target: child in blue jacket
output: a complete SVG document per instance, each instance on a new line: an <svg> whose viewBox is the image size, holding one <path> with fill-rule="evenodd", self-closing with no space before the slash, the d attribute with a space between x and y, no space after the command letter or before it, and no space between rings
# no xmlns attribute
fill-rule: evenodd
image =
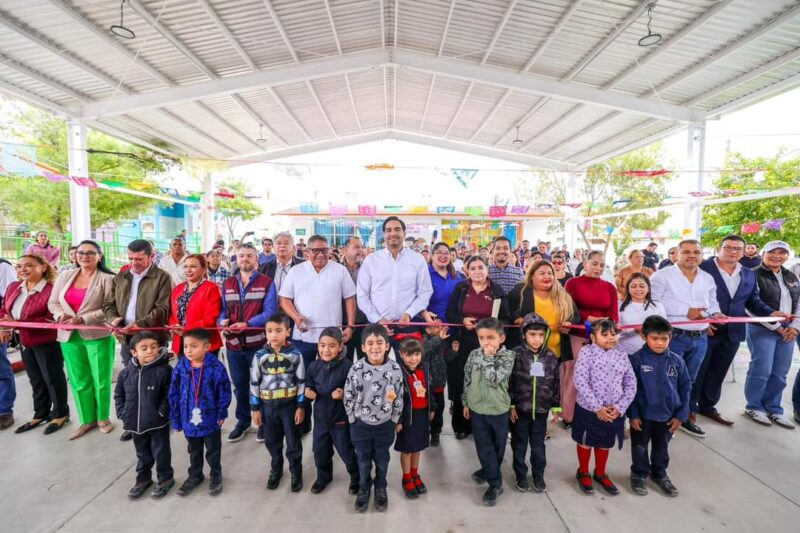
<svg viewBox="0 0 800 533"><path fill-rule="evenodd" d="M649 475L664 493L672 497L677 496L678 492L667 475L669 460L668 445L674 433L688 417L690 409L691 382L685 363L681 357L669 351L672 328L668 321L660 316L654 315L645 319L641 333L645 340L646 345L629 357L637 380L637 392L628 412L630 420L632 451L631 484L633 491L640 495L647 495L645 480ZM652 450L648 454L648 445Z"/></svg>
<svg viewBox="0 0 800 533"><path fill-rule="evenodd" d="M189 476L177 492L181 496L186 496L203 481L203 450L210 469L209 495L216 496L222 492L221 446L221 427L226 419L231 401L231 385L225 366L212 354L207 352L210 347L210 332L203 329L192 329L183 335L184 357L180 358L173 371L169 391L170 417L174 431L183 431L188 443L188 449L190 457Z"/></svg>

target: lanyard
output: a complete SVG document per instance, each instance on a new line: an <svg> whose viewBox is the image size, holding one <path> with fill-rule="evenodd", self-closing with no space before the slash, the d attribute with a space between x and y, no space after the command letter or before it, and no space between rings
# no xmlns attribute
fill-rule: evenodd
<svg viewBox="0 0 800 533"><path fill-rule="evenodd" d="M203 370L204 366L200 368L199 375L196 383L194 377L195 372L194 371L194 367L191 367L192 383L193 392L194 396L194 407L196 408L198 405L199 398L201 387Z"/></svg>

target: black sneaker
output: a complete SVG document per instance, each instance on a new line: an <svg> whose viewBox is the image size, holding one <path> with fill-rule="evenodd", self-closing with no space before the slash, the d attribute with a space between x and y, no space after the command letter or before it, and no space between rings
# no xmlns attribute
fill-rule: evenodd
<svg viewBox="0 0 800 533"><path fill-rule="evenodd" d="M208 494L211 496L217 496L222 492L223 488L223 482L221 477L217 477L215 478L211 478L209 485Z"/></svg>
<svg viewBox="0 0 800 533"><path fill-rule="evenodd" d="M292 473L291 476L291 485L290 483L291 492L300 492L303 487L303 479L301 473Z"/></svg>
<svg viewBox="0 0 800 533"><path fill-rule="evenodd" d="M532 490L537 493L541 493L546 492L547 488L545 481L543 476L534 474L533 477Z"/></svg>
<svg viewBox="0 0 800 533"><path fill-rule="evenodd" d="M681 425L681 429L685 432L697 438L705 438L706 434L698 425L688 419Z"/></svg>
<svg viewBox="0 0 800 533"><path fill-rule="evenodd" d="M794 414L794 419L799 425L800 423L800 411L795 411Z"/></svg>
<svg viewBox="0 0 800 533"><path fill-rule="evenodd" d="M491 507L496 505L498 497L503 494L504 490L502 487L494 487L490 486L485 492L482 498L484 505Z"/></svg>
<svg viewBox="0 0 800 533"><path fill-rule="evenodd" d="M150 494L151 498L156 499L162 498L168 494L171 489L175 486L175 482L173 478L171 480L160 483L157 486Z"/></svg>
<svg viewBox="0 0 800 533"><path fill-rule="evenodd" d="M123 431L123 432L120 437L119 440L123 442L127 442L132 440L133 436L132 432L128 431Z"/></svg>
<svg viewBox="0 0 800 533"><path fill-rule="evenodd" d="M515 482L515 486L518 491L522 492L526 492L530 490L530 487L528 482L526 478L516 478Z"/></svg>
<svg viewBox="0 0 800 533"><path fill-rule="evenodd" d="M388 507L388 497L387 492L385 488L376 488L375 491L374 506L375 510L381 512L385 511Z"/></svg>
<svg viewBox="0 0 800 533"><path fill-rule="evenodd" d="M204 478L188 478L181 486L178 490L178 495L182 497L188 496L197 486L201 484Z"/></svg>
<svg viewBox="0 0 800 533"><path fill-rule="evenodd" d="M128 498L134 500L140 498L153 483L152 480L148 480L148 481L136 483L128 492Z"/></svg>
<svg viewBox="0 0 800 533"><path fill-rule="evenodd" d="M280 481L282 477L282 472L270 472L267 483L266 487L270 490L275 490L278 488Z"/></svg>
<svg viewBox="0 0 800 533"><path fill-rule="evenodd" d="M645 479L638 477L631 477L631 487L634 493L641 496L644 496L648 494L648 492L646 484Z"/></svg>
<svg viewBox="0 0 800 533"><path fill-rule="evenodd" d="M311 493L314 494L318 494L324 491L328 484L328 483L319 479L317 479L312 485L311 489Z"/></svg>
<svg viewBox="0 0 800 533"><path fill-rule="evenodd" d="M482 469L477 470L471 474L471 479L478 484L482 484L487 482L486 478Z"/></svg>
<svg viewBox="0 0 800 533"><path fill-rule="evenodd" d="M367 511L370 497L370 490L363 491L359 490L355 501L354 508L357 513L363 513Z"/></svg>
<svg viewBox="0 0 800 533"><path fill-rule="evenodd" d="M653 478L654 483L667 495L671 497L678 497L679 493L676 487L672 483L668 477L657 479L659 478Z"/></svg>
<svg viewBox="0 0 800 533"><path fill-rule="evenodd" d="M458 440L462 440L467 439L469 435L465 432L457 432L455 435L456 439Z"/></svg>
<svg viewBox="0 0 800 533"><path fill-rule="evenodd" d="M228 442L236 442L240 441L244 438L247 428L243 426L237 424L232 431L228 434L227 439Z"/></svg>
<svg viewBox="0 0 800 533"><path fill-rule="evenodd" d="M348 491L349 494L354 495L358 494L359 490L359 481L357 477L352 477L349 484Z"/></svg>
<svg viewBox="0 0 800 533"><path fill-rule="evenodd" d="M438 447L440 444L440 435L438 434L431 434L430 439L430 446L433 447Z"/></svg>
<svg viewBox="0 0 800 533"><path fill-rule="evenodd" d="M265 439L263 433L263 425L262 425L257 428L256 437L256 441L259 443L264 443Z"/></svg>

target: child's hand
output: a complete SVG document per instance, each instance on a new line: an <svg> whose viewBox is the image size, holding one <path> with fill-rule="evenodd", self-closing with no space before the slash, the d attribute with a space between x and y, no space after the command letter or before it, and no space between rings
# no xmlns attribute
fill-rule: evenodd
<svg viewBox="0 0 800 533"><path fill-rule="evenodd" d="M252 411L251 413L251 417L254 425L257 426L261 426L262 424L262 416L260 411Z"/></svg>
<svg viewBox="0 0 800 533"><path fill-rule="evenodd" d="M315 400L317 396L317 394L313 389L306 387L304 393L306 398L310 400Z"/></svg>
<svg viewBox="0 0 800 533"><path fill-rule="evenodd" d="M561 412L552 412L553 418L552 416L552 421L553 423L557 423L562 419Z"/></svg>
<svg viewBox="0 0 800 533"><path fill-rule="evenodd" d="M465 328L470 331L475 329L475 327L477 320L471 317L467 317L463 319L463 323Z"/></svg>
<svg viewBox="0 0 800 533"><path fill-rule="evenodd" d="M609 411L612 420L615 420L621 416L621 414L617 409L616 407L612 406L607 408Z"/></svg>
<svg viewBox="0 0 800 533"><path fill-rule="evenodd" d="M433 421L434 417L435 419L435 414L434 412L430 412L429 415L429 421Z"/></svg>
<svg viewBox="0 0 800 533"><path fill-rule="evenodd" d="M598 419L605 422L610 422L614 420L611 418L607 408L605 407L601 407L596 413Z"/></svg>
<svg viewBox="0 0 800 533"><path fill-rule="evenodd" d="M439 331L438 336L442 339L446 339L450 337L449 333L448 332L448 328L444 326L442 326Z"/></svg>
<svg viewBox="0 0 800 533"><path fill-rule="evenodd" d="M672 417L668 422L669 432L674 433L679 429L682 424L680 420L676 418Z"/></svg>
<svg viewBox="0 0 800 533"><path fill-rule="evenodd" d="M394 402L394 401L397 397L396 391L392 390L387 390L386 395L386 400L389 402Z"/></svg>
<svg viewBox="0 0 800 533"><path fill-rule="evenodd" d="M518 415L516 409L513 407L511 407L510 410L510 420L513 424L514 423L518 420Z"/></svg>
<svg viewBox="0 0 800 533"><path fill-rule="evenodd" d="M331 392L331 398L335 400L339 400L343 399L344 392L342 388L338 388Z"/></svg>
<svg viewBox="0 0 800 533"><path fill-rule="evenodd" d="M568 321L567 321L560 323L559 332L565 334L566 334L570 333L571 329L572 323Z"/></svg>
<svg viewBox="0 0 800 533"><path fill-rule="evenodd" d="M396 432L397 433L398 433L402 432L403 428L402 424L397 424L395 428Z"/></svg>
<svg viewBox="0 0 800 533"><path fill-rule="evenodd" d="M298 407L295 412L294 421L295 425L299 425L303 423L305 412L303 408L302 407Z"/></svg>
<svg viewBox="0 0 800 533"><path fill-rule="evenodd" d="M497 351L497 347L495 346L487 345L487 346L483 348L484 355L492 357L496 355Z"/></svg>
<svg viewBox="0 0 800 533"><path fill-rule="evenodd" d="M470 418L470 411L468 407L464 406L463 409L463 417L467 420L471 419Z"/></svg>
<svg viewBox="0 0 800 533"><path fill-rule="evenodd" d="M632 418L630 421L630 428L636 431L641 431L641 419L636 418Z"/></svg>
<svg viewBox="0 0 800 533"><path fill-rule="evenodd" d="M221 427L224 424L225 420L226 419L223 419L218 421L218 425Z"/></svg>
<svg viewBox="0 0 800 533"><path fill-rule="evenodd" d="M458 352L460 347L460 342L458 341L453 341L451 345L454 352Z"/></svg>

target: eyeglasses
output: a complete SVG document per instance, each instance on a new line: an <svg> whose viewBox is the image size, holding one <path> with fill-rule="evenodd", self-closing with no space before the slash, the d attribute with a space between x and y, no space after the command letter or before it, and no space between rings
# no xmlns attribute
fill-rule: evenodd
<svg viewBox="0 0 800 533"><path fill-rule="evenodd" d="M99 254L98 253L97 251L79 251L75 253L78 256L82 256L91 257Z"/></svg>
<svg viewBox="0 0 800 533"><path fill-rule="evenodd" d="M726 251L727 252L743 252L745 248L741 247L736 247L730 246L724 245L726 246L722 246L722 250Z"/></svg>
<svg viewBox="0 0 800 533"><path fill-rule="evenodd" d="M312 254L312 255L327 254L330 250L330 248L326 247L324 248L307 248L308 252Z"/></svg>

